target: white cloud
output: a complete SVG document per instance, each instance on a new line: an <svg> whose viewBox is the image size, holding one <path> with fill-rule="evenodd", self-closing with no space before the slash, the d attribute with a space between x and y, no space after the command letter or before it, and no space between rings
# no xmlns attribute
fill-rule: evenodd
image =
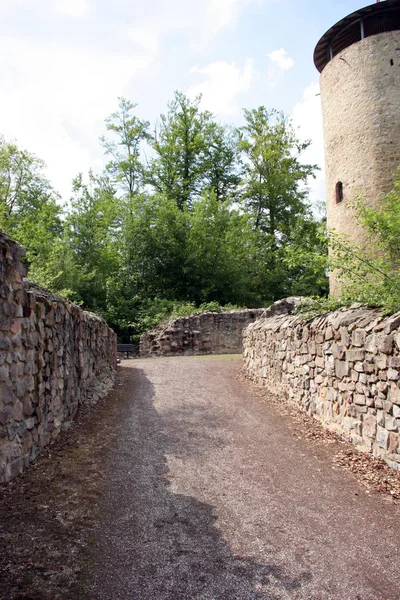
<svg viewBox="0 0 400 600"><path fill-rule="evenodd" d="M243 10L252 0L208 0L206 11L207 18L209 25L209 29L214 33L216 33L223 29L235 26L239 18L241 10Z"/></svg>
<svg viewBox="0 0 400 600"><path fill-rule="evenodd" d="M281 49L273 51L267 55L269 62L267 75L269 83L271 87L275 87L283 77L284 72L290 70L294 65L294 61L287 53L282 47Z"/></svg>
<svg viewBox="0 0 400 600"><path fill-rule="evenodd" d="M63 13L76 18L84 16L88 12L89 6L89 0L56 0L56 7L59 12Z"/></svg>
<svg viewBox="0 0 400 600"><path fill-rule="evenodd" d="M267 54L268 57L277 68L282 71L286 71L294 66L294 60L288 56L287 52L282 48L281 49L272 51L271 53Z"/></svg>
<svg viewBox="0 0 400 600"><path fill-rule="evenodd" d="M302 100L294 106L292 113L292 120L295 127L298 127L298 132L300 139L304 140L309 139L312 143L302 156L302 161L311 164L317 164L321 170L316 172L316 179L310 178L309 182L310 192L310 198L313 202L324 201L326 196L325 187L324 146L322 115L319 84L313 82L304 91Z"/></svg>
<svg viewBox="0 0 400 600"><path fill-rule="evenodd" d="M146 62L133 56L86 54L78 50L55 45L37 44L14 38L0 38L0 69L2 76L0 83L0 131L10 138L15 138L20 145L35 153L45 160L48 166L48 176L63 195L68 197L71 179L80 171L101 166L103 158L98 139L103 130L104 118L116 109L116 96L122 95L131 77L146 67Z"/></svg>
<svg viewBox="0 0 400 600"><path fill-rule="evenodd" d="M196 24L198 31L197 35L192 39L191 48L195 53L203 53L208 47L213 38L225 29L235 29L242 13L252 3L263 4L265 0L205 0L205 10L204 4L199 2L198 5L203 4L197 14L192 13L190 25Z"/></svg>
<svg viewBox="0 0 400 600"><path fill-rule="evenodd" d="M159 47L159 39L162 32L156 24L152 27L148 26L141 27L133 26L128 26L121 29L121 33L129 40L138 46L144 51L153 57L156 57Z"/></svg>
<svg viewBox="0 0 400 600"><path fill-rule="evenodd" d="M234 63L229 63L222 61L218 61L210 64L204 68L194 67L189 71L192 73L197 73L205 77L204 81L191 87L188 91L188 95L192 98L202 93L202 107L220 115L231 115L237 112L239 108L236 102L237 96L249 90L254 77L254 69L252 59L247 59L242 70Z"/></svg>

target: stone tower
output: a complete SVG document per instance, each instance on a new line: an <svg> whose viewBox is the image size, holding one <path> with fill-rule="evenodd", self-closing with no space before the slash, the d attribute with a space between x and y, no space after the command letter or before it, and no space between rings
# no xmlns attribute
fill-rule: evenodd
<svg viewBox="0 0 400 600"><path fill-rule="evenodd" d="M314 55L314 62L320 74L325 149L328 228L348 234L354 243L363 241L363 230L356 223L348 202L360 192L369 204L378 204L383 193L389 192L393 185L393 176L400 162L400 0L386 0L366 7L344 18L330 29L318 42ZM338 295L340 291L333 272L330 279L331 294Z"/></svg>

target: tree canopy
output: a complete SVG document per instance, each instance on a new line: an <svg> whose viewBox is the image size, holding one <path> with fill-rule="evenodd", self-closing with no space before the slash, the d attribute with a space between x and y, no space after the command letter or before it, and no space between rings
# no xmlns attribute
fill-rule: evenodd
<svg viewBox="0 0 400 600"><path fill-rule="evenodd" d="M314 217L308 202L307 179L315 172L315 166L302 163L301 155L309 143L299 141L290 121L279 112L262 107L244 111L244 124L239 129L217 122L211 113L201 109L201 97L191 99L178 91L153 128L136 115L136 104L120 97L117 110L105 120L106 135L99 140L109 160L103 173L78 174L73 182L69 202L63 206L44 174L44 165L39 159L12 143L0 139L0 227L27 247L32 279L104 316L123 340L135 339L143 330L151 326L164 314L181 306L217 305L262 306L289 294L324 294L327 290L326 264L327 248L324 222Z"/></svg>

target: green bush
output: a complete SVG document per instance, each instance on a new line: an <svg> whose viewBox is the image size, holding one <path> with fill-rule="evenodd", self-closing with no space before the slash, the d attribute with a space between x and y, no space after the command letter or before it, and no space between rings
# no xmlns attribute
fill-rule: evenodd
<svg viewBox="0 0 400 600"><path fill-rule="evenodd" d="M362 196L357 197L351 206L358 222L366 229L366 242L360 247L354 246L348 237L330 232L330 244L333 252L330 262L330 268L336 270L336 276L341 286L341 296L340 301L344 304L360 303L366 305L376 307L382 307L386 313L400 311L400 167L396 176L393 190L383 197L378 208L366 205Z"/></svg>

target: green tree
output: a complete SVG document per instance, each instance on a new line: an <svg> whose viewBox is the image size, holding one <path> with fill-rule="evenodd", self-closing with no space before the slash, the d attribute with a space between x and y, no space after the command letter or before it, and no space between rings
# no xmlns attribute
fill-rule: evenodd
<svg viewBox="0 0 400 600"><path fill-rule="evenodd" d="M246 124L240 128L239 148L244 156L244 186L242 198L249 211L253 214L255 226L270 236L278 247L283 236L289 236L298 217L308 211L306 202L308 191L305 185L309 176L313 175L316 165L303 165L299 160L302 152L308 147L310 142L299 142L290 123L283 114L274 110L268 111L262 106L256 109L244 110Z"/></svg>
<svg viewBox="0 0 400 600"><path fill-rule="evenodd" d="M369 206L362 196L355 198L352 207L356 218L365 231L365 243L355 246L349 238L343 235L339 235L333 231L329 231L329 242L332 250L330 262L330 269L336 269L336 275L341 285L341 302L348 303L359 302L367 305L384 307L389 313L400 309L400 167L397 173L392 191L382 198L379 207Z"/></svg>
<svg viewBox="0 0 400 600"><path fill-rule="evenodd" d="M117 281L121 268L119 249L120 225L120 206L115 197L115 190L107 177L97 177L89 172L89 183L85 184L81 173L73 180L73 194L69 211L65 217L63 238L55 271L53 287L69 296L76 301L80 301L86 309L96 311L103 315L107 314L109 300L108 295L110 281Z"/></svg>
<svg viewBox="0 0 400 600"><path fill-rule="evenodd" d="M254 290L260 300L275 300L293 293L307 293L311 289L316 291L324 288L322 282L327 280L325 270L321 265L312 267L305 260L305 255L315 247L320 247L320 241L317 234L318 227L307 203L308 194L307 179L312 176L316 167L312 165L302 163L300 159L302 152L309 146L309 142L299 141L291 124L281 113L274 110L269 111L263 106L256 109L244 111L246 124L240 128L238 146L243 155L244 175L242 186L242 203L246 211L251 215L255 229L258 233L257 244L258 248L252 268ZM295 247L303 257L303 261L295 263L293 251Z"/></svg>
<svg viewBox="0 0 400 600"><path fill-rule="evenodd" d="M210 112L200 110L201 95L192 101L180 92L175 92L174 100L168 105L168 113L161 116L153 136L152 145L155 155L150 164L148 180L155 190L174 200L180 210L191 207L205 189L209 188L213 190L218 200L225 200L238 184L240 180L237 173L237 154L234 137L229 129L215 122Z"/></svg>
<svg viewBox="0 0 400 600"><path fill-rule="evenodd" d="M54 245L62 231L60 198L44 175L45 164L33 154L21 149L14 143L7 142L4 138L0 138L0 228L26 247L27 251L26 258L30 266L30 276L35 277L38 283L46 283L47 264L51 259Z"/></svg>
<svg viewBox="0 0 400 600"><path fill-rule="evenodd" d="M168 106L168 113L160 116L160 120L155 129L152 146L156 156L151 162L148 179L155 190L174 200L180 210L191 206L194 199L200 192L204 169L204 159L206 147L204 131L211 120L211 112L201 112L199 107L201 96L192 101L180 92L175 92L174 100Z"/></svg>
<svg viewBox="0 0 400 600"><path fill-rule="evenodd" d="M119 110L110 115L105 121L107 130L113 136L108 138L104 136L100 140L107 154L111 158L105 169L112 180L125 195L130 198L140 192L143 182L144 168L141 155L143 143L149 139L149 123L138 118L133 112L137 105L124 98L119 98Z"/></svg>
<svg viewBox="0 0 400 600"><path fill-rule="evenodd" d="M237 195L239 186L241 182L241 165L239 162L239 155L237 151L237 137L231 129L223 125L213 122L208 124L205 134L205 139L204 166L203 164L205 186L209 188L215 195L216 201L224 201Z"/></svg>
<svg viewBox="0 0 400 600"><path fill-rule="evenodd" d="M188 283L188 298L198 304L214 301L222 304L235 303L233 304L254 303L254 298L251 293L249 275L255 237L248 215L241 213L232 206L232 202L228 200L223 202L217 199L215 192L205 192L203 196L194 206L189 216L189 232L187 238L186 259L185 263Z"/></svg>
<svg viewBox="0 0 400 600"><path fill-rule="evenodd" d="M188 226L188 214L186 210L180 210L174 200L161 194L153 196L141 195L134 199L125 215L125 219L122 232L125 243L125 263L131 282L136 290L144 297L150 298L156 296L174 300L186 297L186 278L184 266L185 259L186 237Z"/></svg>

